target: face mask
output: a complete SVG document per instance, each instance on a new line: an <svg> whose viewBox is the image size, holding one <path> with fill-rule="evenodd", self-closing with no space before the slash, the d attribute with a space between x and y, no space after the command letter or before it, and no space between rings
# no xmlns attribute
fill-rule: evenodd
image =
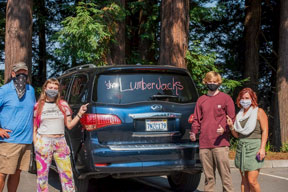
<svg viewBox="0 0 288 192"><path fill-rule="evenodd" d="M207 88L211 91L216 91L218 89L220 85L218 84L207 84Z"/></svg>
<svg viewBox="0 0 288 192"><path fill-rule="evenodd" d="M250 99L241 99L240 101L240 105L244 108L246 109L250 107L251 103L252 103Z"/></svg>
<svg viewBox="0 0 288 192"><path fill-rule="evenodd" d="M20 99L24 96L26 92L27 76L28 75L24 74L20 73L22 74L17 74L16 77L13 78L14 84L16 89L16 93L17 93L19 99Z"/></svg>
<svg viewBox="0 0 288 192"><path fill-rule="evenodd" d="M46 95L51 98L55 98L58 94L58 90L46 89L48 90L45 90Z"/></svg>

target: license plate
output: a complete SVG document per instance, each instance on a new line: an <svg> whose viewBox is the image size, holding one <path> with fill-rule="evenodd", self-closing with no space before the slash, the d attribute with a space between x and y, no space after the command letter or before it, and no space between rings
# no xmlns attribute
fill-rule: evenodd
<svg viewBox="0 0 288 192"><path fill-rule="evenodd" d="M144 121L146 122L146 131L167 131L168 129L167 123L167 119L163 119L161 120L148 120Z"/></svg>

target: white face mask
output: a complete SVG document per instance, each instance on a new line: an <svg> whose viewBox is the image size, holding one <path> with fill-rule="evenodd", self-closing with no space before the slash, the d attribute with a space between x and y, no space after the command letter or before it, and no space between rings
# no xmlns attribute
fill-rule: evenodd
<svg viewBox="0 0 288 192"><path fill-rule="evenodd" d="M251 99L241 99L240 101L240 105L244 108L246 109L249 108L252 102Z"/></svg>
<svg viewBox="0 0 288 192"><path fill-rule="evenodd" d="M58 90L46 89L45 92L47 96L51 98L55 98L58 94Z"/></svg>

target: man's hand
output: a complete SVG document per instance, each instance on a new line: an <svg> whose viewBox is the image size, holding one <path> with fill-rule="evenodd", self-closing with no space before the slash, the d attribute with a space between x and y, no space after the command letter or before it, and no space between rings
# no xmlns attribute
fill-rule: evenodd
<svg viewBox="0 0 288 192"><path fill-rule="evenodd" d="M189 132L190 134L190 140L192 141L196 141L196 137L195 133L191 132Z"/></svg>
<svg viewBox="0 0 288 192"><path fill-rule="evenodd" d="M223 135L224 131L225 131L223 127L220 125L219 124L219 128L217 130L217 134L219 135Z"/></svg>
<svg viewBox="0 0 288 192"><path fill-rule="evenodd" d="M9 136L8 132L13 132L11 130L7 130L7 129L0 128L0 138L1 136L4 140L5 136L6 138L10 138L10 134Z"/></svg>

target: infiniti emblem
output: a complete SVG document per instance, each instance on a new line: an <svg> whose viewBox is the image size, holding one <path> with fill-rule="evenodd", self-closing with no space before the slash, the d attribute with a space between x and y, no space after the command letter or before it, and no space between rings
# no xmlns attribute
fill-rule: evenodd
<svg viewBox="0 0 288 192"><path fill-rule="evenodd" d="M162 105L160 105L154 104L156 105L152 105L151 108L151 109L155 111L156 110L161 110L162 109Z"/></svg>

